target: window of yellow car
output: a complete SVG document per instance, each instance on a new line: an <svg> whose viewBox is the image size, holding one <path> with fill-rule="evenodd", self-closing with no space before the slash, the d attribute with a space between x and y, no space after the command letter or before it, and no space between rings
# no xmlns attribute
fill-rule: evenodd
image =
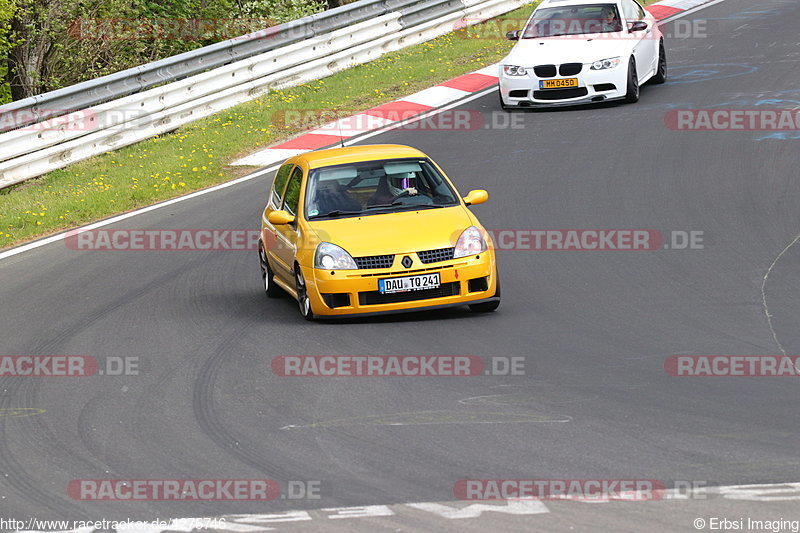
<svg viewBox="0 0 800 533"><path fill-rule="evenodd" d="M292 173L287 186L284 200L283 209L293 215L296 215L298 207L303 173L301 167L296 167Z"/></svg>
<svg viewBox="0 0 800 533"><path fill-rule="evenodd" d="M275 207L280 208L287 180L294 165L290 164L285 164L277 171L272 188L272 200Z"/></svg>

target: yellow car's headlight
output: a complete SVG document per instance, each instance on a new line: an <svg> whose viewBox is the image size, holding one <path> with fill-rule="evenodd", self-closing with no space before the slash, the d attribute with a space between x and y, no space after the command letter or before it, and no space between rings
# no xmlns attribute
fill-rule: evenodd
<svg viewBox="0 0 800 533"><path fill-rule="evenodd" d="M454 254L454 259L479 254L487 249L486 241L480 229L474 226L472 226L463 231L456 244Z"/></svg>
<svg viewBox="0 0 800 533"><path fill-rule="evenodd" d="M314 267L327 270L350 270L358 268L353 258L342 248L329 242L322 242L317 247L315 254Z"/></svg>

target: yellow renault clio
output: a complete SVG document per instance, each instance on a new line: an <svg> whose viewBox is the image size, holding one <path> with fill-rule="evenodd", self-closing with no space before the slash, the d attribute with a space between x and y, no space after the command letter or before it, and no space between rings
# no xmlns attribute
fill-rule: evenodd
<svg viewBox="0 0 800 533"><path fill-rule="evenodd" d="M259 249L261 272L267 297L279 297L284 290L298 301L301 314L307 319L391 313L448 307L467 304L475 313L493 311L499 306L500 294L493 244L489 236L467 206L485 202L489 196L485 190L474 190L461 199L441 169L425 154L411 147L395 145L370 145L324 150L302 154L289 159L278 170L262 217Z"/></svg>

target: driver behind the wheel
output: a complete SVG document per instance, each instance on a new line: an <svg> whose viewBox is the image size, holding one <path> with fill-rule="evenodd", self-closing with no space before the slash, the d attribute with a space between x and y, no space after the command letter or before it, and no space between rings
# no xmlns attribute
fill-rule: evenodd
<svg viewBox="0 0 800 533"><path fill-rule="evenodd" d="M415 186L416 182L416 172L402 172L404 173L390 174L388 173L381 177L375 192L369 200L368 205L379 205L388 204L402 195L410 197L417 196L418 192Z"/></svg>
<svg viewBox="0 0 800 533"><path fill-rule="evenodd" d="M602 31L607 32L621 31L621 23L617 16L617 12L614 6L608 5L602 8L600 20Z"/></svg>

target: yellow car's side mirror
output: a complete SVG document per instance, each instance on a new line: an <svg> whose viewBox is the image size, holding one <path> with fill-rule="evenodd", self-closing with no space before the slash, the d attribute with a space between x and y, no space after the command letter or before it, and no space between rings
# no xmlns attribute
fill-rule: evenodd
<svg viewBox="0 0 800 533"><path fill-rule="evenodd" d="M467 196L463 198L467 206L468 205L474 205L481 204L487 201L489 197L487 190L471 190Z"/></svg>
<svg viewBox="0 0 800 533"><path fill-rule="evenodd" d="M269 213L268 218L269 222L275 225L283 225L290 224L295 221L295 217L291 215L286 211L282 210L277 210Z"/></svg>

